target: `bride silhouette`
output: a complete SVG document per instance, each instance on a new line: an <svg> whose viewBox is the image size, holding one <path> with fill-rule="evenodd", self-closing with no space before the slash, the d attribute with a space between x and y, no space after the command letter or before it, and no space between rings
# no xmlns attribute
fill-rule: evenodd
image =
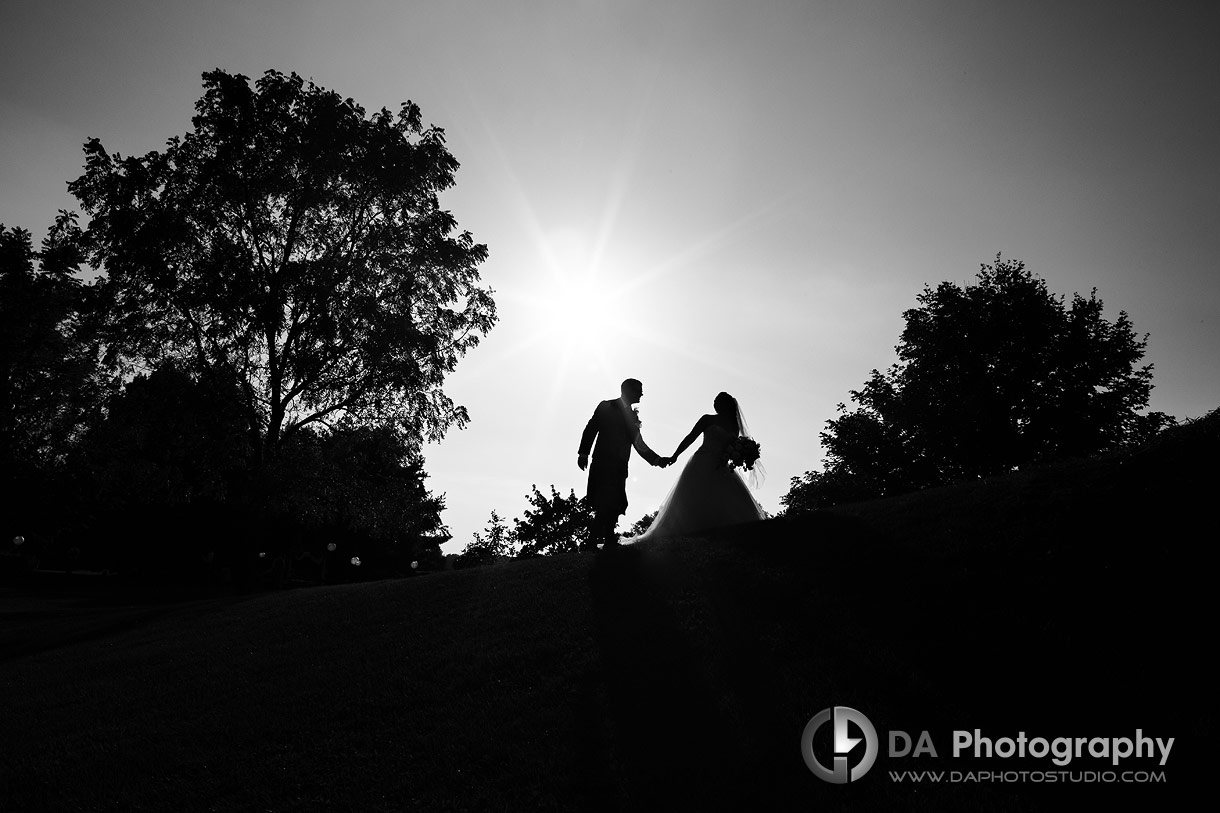
<svg viewBox="0 0 1220 813"><path fill-rule="evenodd" d="M702 434L703 442L684 467L649 528L639 536L624 540L631 543L764 519L767 515L751 494L742 478L727 462L732 442L747 435L736 399L722 391L713 399L714 413L701 416L690 433L682 440L670 460L675 460Z"/></svg>

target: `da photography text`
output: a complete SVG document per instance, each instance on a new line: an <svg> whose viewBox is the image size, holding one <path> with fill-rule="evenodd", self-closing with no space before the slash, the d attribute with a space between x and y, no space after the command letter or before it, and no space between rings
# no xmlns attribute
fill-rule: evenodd
<svg viewBox="0 0 1220 813"><path fill-rule="evenodd" d="M1128 758L1159 758L1159 766L1165 766L1174 742L1174 737L1164 739L1145 736L1142 729L1136 729L1134 737L1030 737L1022 730L1014 737L989 738L977 728L972 731L953 731L952 757L957 758L1049 758L1052 763L1060 767L1068 766L1073 760L1085 757L1109 759L1115 767ZM889 757L920 756L938 757L928 731L921 731L915 743L907 732L900 730L890 730L889 737Z"/></svg>
<svg viewBox="0 0 1220 813"><path fill-rule="evenodd" d="M833 706L815 714L806 725L801 738L802 755L807 766L820 779L837 785L859 781L875 764L883 743L890 759L941 759L944 755L960 761L982 760L987 768L1003 769L991 760L1045 760L1047 773L1081 762L1074 767L1093 768L1100 759L1115 767L1146 767L1152 759L1158 767L1165 767L1176 739L1146 735L1142 728L1136 728L1131 736L1045 736L1020 730L1014 735L1005 733L998 736L983 729L954 730L946 750L943 740L939 749L928 729L913 733L899 729L889 730L883 739L863 712L844 706Z"/></svg>

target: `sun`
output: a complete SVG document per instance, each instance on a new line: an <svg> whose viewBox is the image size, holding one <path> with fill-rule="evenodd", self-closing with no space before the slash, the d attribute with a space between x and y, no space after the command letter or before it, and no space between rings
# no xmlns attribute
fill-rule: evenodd
<svg viewBox="0 0 1220 813"><path fill-rule="evenodd" d="M554 293L543 301L542 308L545 312L543 326L552 340L583 346L613 339L615 334L622 328L617 296L604 285L599 285L596 281L587 279L562 282Z"/></svg>
<svg viewBox="0 0 1220 813"><path fill-rule="evenodd" d="M613 284L614 275L601 253L592 251L580 233L567 230L548 236L543 252L548 273L539 275L540 287L533 292L532 318L535 322L533 328L547 344L559 350L564 357L578 354L603 356L625 333L631 331L630 316L631 310L626 290Z"/></svg>

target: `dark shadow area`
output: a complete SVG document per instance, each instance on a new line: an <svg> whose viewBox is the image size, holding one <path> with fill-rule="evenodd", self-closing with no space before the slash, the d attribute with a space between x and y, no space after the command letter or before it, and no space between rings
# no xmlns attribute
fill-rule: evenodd
<svg viewBox="0 0 1220 813"><path fill-rule="evenodd" d="M1209 649L1215 441L1200 433L1130 455L1070 463L610 552L535 558L418 579L287 591L174 606L116 607L130 616L90 617L89 598L59 596L36 611L56 649L0 660L6 718L17 721L0 747L15 769L0 799L17 803L48 797L85 810L98 790L126 792L147 809L197 787L200 799L236 799L256 787L269 809L304 809L320 797L363 800L367 809L501 809L523 799L533 809L997 810L1176 809L1203 790L1215 730ZM889 780L890 770L1044 770L1047 761L953 759L952 732L977 728L987 736L1174 737L1167 785L986 783L906 786ZM843 787L816 779L800 758L800 733L812 715L835 704L860 709L880 732L930 733L938 759L883 755L859 784ZM87 756L91 773L64 775L54 760L68 746ZM173 784L131 788L152 772ZM1110 762L1088 758L1071 766L1097 770ZM101 739L114 750L89 750Z"/></svg>
<svg viewBox="0 0 1220 813"><path fill-rule="evenodd" d="M732 728L723 714L667 598L673 589L666 584L673 579L662 554L639 548L625 547L599 553L589 575L595 619L595 634L605 671L612 742L625 781L617 805L620 809L738 807L737 762L737 748L731 737Z"/></svg>
<svg viewBox="0 0 1220 813"><path fill-rule="evenodd" d="M133 598L115 576L104 576L39 572L26 575L23 587L0 587L0 662L71 646L106 640L163 619L194 619L220 611L247 596L233 596L188 600L166 596L156 599L144 593Z"/></svg>

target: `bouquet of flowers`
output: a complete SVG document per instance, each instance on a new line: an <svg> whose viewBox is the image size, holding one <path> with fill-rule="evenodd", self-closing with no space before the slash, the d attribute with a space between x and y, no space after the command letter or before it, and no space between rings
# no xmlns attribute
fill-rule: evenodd
<svg viewBox="0 0 1220 813"><path fill-rule="evenodd" d="M733 468L739 467L747 471L752 471L760 456L761 450L760 444L752 438L744 436L739 436L729 443L726 450L726 465Z"/></svg>

